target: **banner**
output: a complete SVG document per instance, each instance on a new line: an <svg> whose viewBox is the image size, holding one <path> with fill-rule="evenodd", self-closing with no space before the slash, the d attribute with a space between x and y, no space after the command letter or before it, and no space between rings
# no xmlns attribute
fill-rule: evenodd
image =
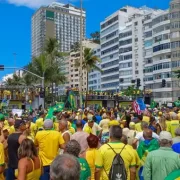
<svg viewBox="0 0 180 180"><path fill-rule="evenodd" d="M19 118L21 115L22 117L23 110L21 109L12 109L12 111L13 115L17 114Z"/></svg>

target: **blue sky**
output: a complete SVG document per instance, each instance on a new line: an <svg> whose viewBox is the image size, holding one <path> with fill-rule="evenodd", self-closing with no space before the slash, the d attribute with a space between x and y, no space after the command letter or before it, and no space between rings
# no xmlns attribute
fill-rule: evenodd
<svg viewBox="0 0 180 180"><path fill-rule="evenodd" d="M31 57L31 17L34 12L39 6L43 4L47 4L53 0L0 0L0 65L3 64L6 66L14 66L14 59L13 55L14 51L17 55L16 60L16 66L20 67L26 65L30 61ZM149 7L154 8L167 9L169 5L170 0L109 0L84 0L84 5L83 5L87 12L87 37L92 32L99 30L100 22L104 20L108 16L123 6L128 5L139 7L145 5ZM14 70L6 70L4 71L0 71L0 81L3 76L12 72ZM73 4L79 6L79 0L69 0ZM68 2L68 0L63 0L64 1Z"/></svg>

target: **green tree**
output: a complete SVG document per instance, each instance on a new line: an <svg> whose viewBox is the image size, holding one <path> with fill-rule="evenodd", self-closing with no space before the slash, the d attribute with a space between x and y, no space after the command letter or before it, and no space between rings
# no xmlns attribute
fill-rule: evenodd
<svg viewBox="0 0 180 180"><path fill-rule="evenodd" d="M178 79L180 79L180 70L178 70L174 71L175 74Z"/></svg>
<svg viewBox="0 0 180 180"><path fill-rule="evenodd" d="M17 74L13 74L12 78L8 77L10 78L7 78L5 82L3 83L8 86L12 86L15 85L13 86L20 85L25 85L25 83L23 79L19 76Z"/></svg>
<svg viewBox="0 0 180 180"><path fill-rule="evenodd" d="M80 50L80 43L79 42L75 42L72 46L71 44L71 52L76 52Z"/></svg>
<svg viewBox="0 0 180 180"><path fill-rule="evenodd" d="M100 32L98 31L95 32L90 34L91 37L94 43L100 44Z"/></svg>
<svg viewBox="0 0 180 180"><path fill-rule="evenodd" d="M98 65L96 64L101 62L101 58L100 60L95 54L94 56L94 53L91 48L85 48L83 54L82 69L86 71L87 73L87 92L88 90L88 73L93 70L98 70L96 71L102 72L101 68L100 68L97 66ZM80 65L80 61L78 60L80 59L76 60L75 65L75 67L79 67ZM87 104L87 96L86 98L86 106Z"/></svg>

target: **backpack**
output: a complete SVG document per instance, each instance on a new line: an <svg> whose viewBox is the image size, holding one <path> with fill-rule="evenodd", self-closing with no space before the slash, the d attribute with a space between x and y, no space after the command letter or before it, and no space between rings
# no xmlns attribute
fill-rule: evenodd
<svg viewBox="0 0 180 180"><path fill-rule="evenodd" d="M127 175L125 166L124 161L121 156L122 155L120 155L123 149L124 149L126 145L124 145L124 146L120 152L120 153L116 153L114 149L108 144L107 144L113 151L116 154L113 160L110 170L109 175L107 175L109 178L109 180L127 180Z"/></svg>

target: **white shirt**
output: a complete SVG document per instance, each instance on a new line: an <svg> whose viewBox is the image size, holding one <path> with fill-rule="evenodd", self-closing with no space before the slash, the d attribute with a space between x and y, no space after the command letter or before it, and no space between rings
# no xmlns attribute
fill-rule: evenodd
<svg viewBox="0 0 180 180"><path fill-rule="evenodd" d="M136 139L140 141L144 141L145 140L143 136L143 132L140 132L136 134L135 139ZM153 132L152 135L152 137L158 140L159 140L159 136L157 134Z"/></svg>

